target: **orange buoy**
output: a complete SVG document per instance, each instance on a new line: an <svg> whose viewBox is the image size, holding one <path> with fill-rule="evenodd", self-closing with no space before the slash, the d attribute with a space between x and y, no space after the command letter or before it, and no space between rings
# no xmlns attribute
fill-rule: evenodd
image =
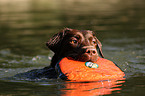
<svg viewBox="0 0 145 96"><path fill-rule="evenodd" d="M102 58L99 57L97 61L95 62L86 62L76 61L69 57L66 57L62 59L56 66L56 70L58 71L59 77L60 78L64 80L75 81L96 81L105 80L118 79L123 77L124 76L125 76L124 72L120 71L122 70L116 66L113 62L106 59Z"/></svg>

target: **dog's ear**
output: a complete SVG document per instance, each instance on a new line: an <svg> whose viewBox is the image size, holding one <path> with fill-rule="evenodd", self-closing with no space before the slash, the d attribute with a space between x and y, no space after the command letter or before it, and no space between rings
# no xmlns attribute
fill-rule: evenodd
<svg viewBox="0 0 145 96"><path fill-rule="evenodd" d="M95 38L97 42L97 48L99 52L99 54L103 59L104 57L104 56L102 52L102 45L100 41L95 37Z"/></svg>
<svg viewBox="0 0 145 96"><path fill-rule="evenodd" d="M47 41L49 42L46 42L46 46L49 46L47 47L55 53L59 52L59 51L61 44L62 41L64 37L68 31L73 30L69 28L64 28L64 29L60 31L60 32L56 34L51 38Z"/></svg>
<svg viewBox="0 0 145 96"><path fill-rule="evenodd" d="M97 49L99 53L99 54L103 59L104 57L102 50L102 45L100 41L99 41L95 35L95 34L92 30L92 33L97 43Z"/></svg>

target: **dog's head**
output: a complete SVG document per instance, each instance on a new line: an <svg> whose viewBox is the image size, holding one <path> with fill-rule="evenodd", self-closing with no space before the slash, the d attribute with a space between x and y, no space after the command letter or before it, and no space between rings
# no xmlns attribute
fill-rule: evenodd
<svg viewBox="0 0 145 96"><path fill-rule="evenodd" d="M98 40L93 32L88 30L79 30L67 28L64 29L58 33L53 36L46 44L48 47L49 48L60 58L67 57L71 57L76 60L81 61L85 61L83 62L90 61L94 62L96 61L98 57L98 53L99 53L101 57L104 57L102 51L102 45L100 41ZM98 49L98 52L97 51Z"/></svg>

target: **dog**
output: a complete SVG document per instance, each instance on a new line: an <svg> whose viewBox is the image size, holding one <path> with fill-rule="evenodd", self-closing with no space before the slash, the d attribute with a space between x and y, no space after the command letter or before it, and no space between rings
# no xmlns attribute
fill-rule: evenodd
<svg viewBox="0 0 145 96"><path fill-rule="evenodd" d="M54 52L54 56L52 58L50 66L46 67L42 69L36 69L29 71L28 72L15 75L15 77L20 77L24 78L25 77L31 79L38 79L42 78L55 79L58 77L55 68L56 64L63 58L66 57L70 57L74 59L74 60L86 62L89 61L89 62L93 62L97 61L97 60L99 56L103 58L104 58L104 56L102 52L102 45L100 41L96 37L94 32L89 30L80 30L68 28L64 28L64 29L60 31L60 32L56 34L46 42L47 47Z"/></svg>
<svg viewBox="0 0 145 96"><path fill-rule="evenodd" d="M55 53L52 59L50 66L53 68L55 67L56 63L64 57L71 57L75 60L80 61L84 61L84 62L88 61L93 62L97 61L97 59L99 55L103 58L104 58L104 56L102 52L102 45L100 41L98 40L93 31L87 30L79 30L68 28L64 28L64 29L60 31L60 32L56 34L47 42L46 43L47 47Z"/></svg>

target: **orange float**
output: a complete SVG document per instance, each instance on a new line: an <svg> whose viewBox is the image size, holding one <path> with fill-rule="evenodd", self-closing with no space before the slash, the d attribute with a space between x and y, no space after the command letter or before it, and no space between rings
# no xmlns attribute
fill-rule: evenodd
<svg viewBox="0 0 145 96"><path fill-rule="evenodd" d="M121 77L125 76L124 72L120 71L122 70L116 66L113 62L106 59L102 58L99 57L97 61L95 62L84 62L73 60L73 59L69 57L66 57L62 59L56 66L56 70L58 71L59 77L60 78L64 80L73 81L77 81L81 82L88 81L96 81L109 80L123 78Z"/></svg>

